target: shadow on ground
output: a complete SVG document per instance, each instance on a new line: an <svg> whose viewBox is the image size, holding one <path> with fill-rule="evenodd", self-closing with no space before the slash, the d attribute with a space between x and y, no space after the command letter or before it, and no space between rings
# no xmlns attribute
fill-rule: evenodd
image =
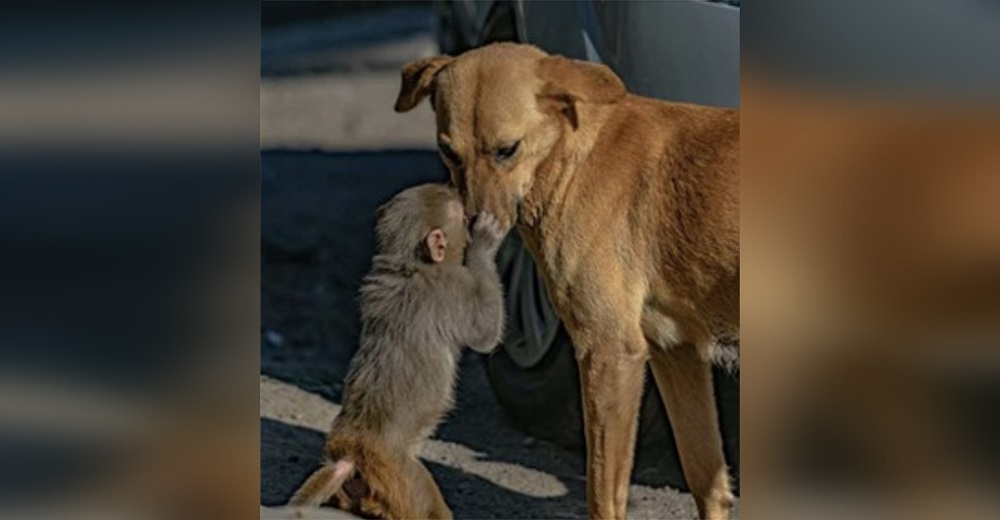
<svg viewBox="0 0 1000 520"><path fill-rule="evenodd" d="M476 497L491 496L493 503L502 504L500 511L505 511L509 517L524 518L544 518L549 519L586 517L585 481L573 481L568 493L555 497L539 497L514 491L498 485L483 477L437 463L427 463L428 468L441 487L446 500L456 518L484 518L498 515L498 510L482 511L481 500Z"/></svg>
<svg viewBox="0 0 1000 520"><path fill-rule="evenodd" d="M280 347L265 342L261 351L261 374L292 384L339 402L338 385L357 344L358 326L356 294L374 251L374 216L376 208L398 191L415 184L446 180L446 173L435 152L423 151L349 152L345 153L266 151L261 154L262 226L262 328L280 335Z"/></svg>
<svg viewBox="0 0 1000 520"><path fill-rule="evenodd" d="M308 428L297 426L266 418L260 418L261 467L261 478L260 499L262 505L270 506L284 504L299 485L317 465L318 455L322 453L324 441L324 433ZM278 474L282 478L274 478Z"/></svg>

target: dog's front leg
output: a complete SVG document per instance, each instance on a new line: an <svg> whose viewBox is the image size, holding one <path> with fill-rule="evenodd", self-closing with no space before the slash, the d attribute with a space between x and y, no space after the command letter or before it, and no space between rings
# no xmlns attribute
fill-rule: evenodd
<svg viewBox="0 0 1000 520"><path fill-rule="evenodd" d="M696 502L700 517L706 520L727 520L734 499L731 491L717 415L710 363L701 357L693 345L685 344L671 347L667 350L653 348L651 361L654 377L664 402L673 431L685 478Z"/></svg>
<svg viewBox="0 0 1000 520"><path fill-rule="evenodd" d="M629 483L632 466L639 407L642 397L648 349L640 334L630 340L622 336L590 332L579 332L573 337L579 363L587 449L587 493L590 518L611 519L625 519Z"/></svg>

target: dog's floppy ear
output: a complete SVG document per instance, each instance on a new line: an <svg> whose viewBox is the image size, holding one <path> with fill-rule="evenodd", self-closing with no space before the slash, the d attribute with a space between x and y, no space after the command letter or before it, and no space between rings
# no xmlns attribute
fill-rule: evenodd
<svg viewBox="0 0 1000 520"><path fill-rule="evenodd" d="M540 95L544 98L557 102L563 112L570 120L575 129L578 125L575 103L580 102L603 104L610 104L621 100L626 94L625 86L609 67L602 64L570 59L560 56L548 56L540 60L537 74L544 84Z"/></svg>
<svg viewBox="0 0 1000 520"><path fill-rule="evenodd" d="M435 77L440 70L454 60L452 56L443 55L412 61L403 67L400 91L394 107L396 112L406 112L412 109L425 97L430 93Z"/></svg>

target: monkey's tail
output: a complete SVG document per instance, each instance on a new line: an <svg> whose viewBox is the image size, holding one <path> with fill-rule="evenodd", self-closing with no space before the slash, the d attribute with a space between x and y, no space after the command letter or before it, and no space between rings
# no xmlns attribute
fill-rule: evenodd
<svg viewBox="0 0 1000 520"><path fill-rule="evenodd" d="M288 505L299 506L320 506L332 498L340 489L346 480L352 476L355 470L355 463L349 459L340 459L332 463L327 462L313 473L300 487L291 498Z"/></svg>

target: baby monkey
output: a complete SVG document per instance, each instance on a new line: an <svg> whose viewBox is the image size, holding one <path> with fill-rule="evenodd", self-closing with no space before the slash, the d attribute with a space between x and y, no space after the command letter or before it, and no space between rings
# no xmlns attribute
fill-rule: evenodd
<svg viewBox="0 0 1000 520"><path fill-rule="evenodd" d="M298 489L289 503L293 505L330 505L361 516L392 519L453 518L432 476L417 457L418 450L452 406L457 363L463 345L483 353L491 352L500 341L504 321L501 286L494 259L503 235L497 220L489 214L479 214L469 234L463 207L456 193L444 185L428 184L406 189L377 210L377 250L370 273L365 278L360 292L361 326L360 344L347 375L341 413L335 418L325 445L324 463Z"/></svg>

